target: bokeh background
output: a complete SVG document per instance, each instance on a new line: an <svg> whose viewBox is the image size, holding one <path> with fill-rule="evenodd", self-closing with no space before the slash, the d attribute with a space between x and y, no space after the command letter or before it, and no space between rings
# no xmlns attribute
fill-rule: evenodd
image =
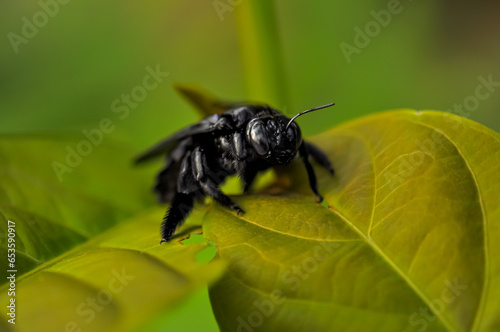
<svg viewBox="0 0 500 332"><path fill-rule="evenodd" d="M173 83L194 83L225 99L238 101L256 97L247 93L245 75L252 68L244 68L236 12L244 1L180 0L138 2L128 0L56 2L59 8L27 38L23 36L23 26L42 10L41 3L54 3L48 0L3 1L0 13L1 46L0 63L0 134L80 132L98 127L102 118L111 118L117 128L104 139L129 144L138 152L183 126L197 120L197 114L172 88ZM488 97L473 104L473 100L481 77L500 83L500 2L491 0L470 1L462 0L402 0L386 25L370 31L369 39L359 48L359 31L375 24L374 14L399 3L383 0L305 2L296 0L275 0L279 57L284 73L282 80L285 96L276 107L290 114L330 102L338 104L331 110L300 118L300 124L306 136L318 133L345 121L368 114L391 109L405 108L453 111L454 105L470 104L464 108L468 117L500 132L500 86L494 86ZM147 328L153 332L168 326L173 331L218 330L204 289L178 308ZM141 83L148 72L147 67L167 72L168 76L122 119L113 110L112 103ZM348 44L359 50L346 58L341 46ZM25 39L19 44L13 42L14 34Z"/></svg>

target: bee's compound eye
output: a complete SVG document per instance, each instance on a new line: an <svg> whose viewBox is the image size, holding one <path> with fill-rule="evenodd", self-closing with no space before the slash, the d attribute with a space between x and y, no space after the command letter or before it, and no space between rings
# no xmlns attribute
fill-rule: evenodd
<svg viewBox="0 0 500 332"><path fill-rule="evenodd" d="M260 121L250 121L247 132L247 139L252 146L255 150L257 154L262 156L267 154L269 151L269 140L264 124Z"/></svg>

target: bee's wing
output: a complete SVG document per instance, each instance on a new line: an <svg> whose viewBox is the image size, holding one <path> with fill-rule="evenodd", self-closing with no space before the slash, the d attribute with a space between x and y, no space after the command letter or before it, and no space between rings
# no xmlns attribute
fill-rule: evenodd
<svg viewBox="0 0 500 332"><path fill-rule="evenodd" d="M214 122L212 118L216 119L217 115L215 115L183 129L161 141L135 158L135 163L137 164L153 158L163 154L168 154L178 145L180 141L189 137L206 134L212 133L214 130Z"/></svg>
<svg viewBox="0 0 500 332"><path fill-rule="evenodd" d="M199 87L194 85L184 84L174 84L174 87L180 95L182 95L188 102L192 104L202 117L206 117L215 114L220 114L230 109L247 104L239 102L241 103L232 102L221 100L217 98L210 93L204 90Z"/></svg>

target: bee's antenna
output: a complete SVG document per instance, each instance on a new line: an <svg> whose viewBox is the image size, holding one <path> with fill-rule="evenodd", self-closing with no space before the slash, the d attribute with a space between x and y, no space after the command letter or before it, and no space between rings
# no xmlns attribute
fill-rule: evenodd
<svg viewBox="0 0 500 332"><path fill-rule="evenodd" d="M326 105L314 108L301 112L294 116L288 123L285 128L285 132L286 131L293 121L298 117L304 114L318 110L330 107L334 105L335 105L335 103L331 103Z"/></svg>

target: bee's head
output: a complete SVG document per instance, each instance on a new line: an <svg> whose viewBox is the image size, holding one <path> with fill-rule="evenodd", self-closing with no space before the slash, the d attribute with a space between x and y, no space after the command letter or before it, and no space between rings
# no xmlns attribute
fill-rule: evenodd
<svg viewBox="0 0 500 332"><path fill-rule="evenodd" d="M269 162L274 165L281 165L288 164L295 156L302 142L301 130L294 120L298 117L306 113L332 106L332 103L327 105L311 109L300 113L296 115L291 119L283 115L274 115L255 118L248 123L246 129L246 140L250 143L257 154Z"/></svg>
<svg viewBox="0 0 500 332"><path fill-rule="evenodd" d="M290 119L284 116L267 116L269 117L254 118L246 125L246 138L257 154L274 165L281 165L288 164L295 156L302 142L301 132L299 127L294 121L288 126Z"/></svg>

